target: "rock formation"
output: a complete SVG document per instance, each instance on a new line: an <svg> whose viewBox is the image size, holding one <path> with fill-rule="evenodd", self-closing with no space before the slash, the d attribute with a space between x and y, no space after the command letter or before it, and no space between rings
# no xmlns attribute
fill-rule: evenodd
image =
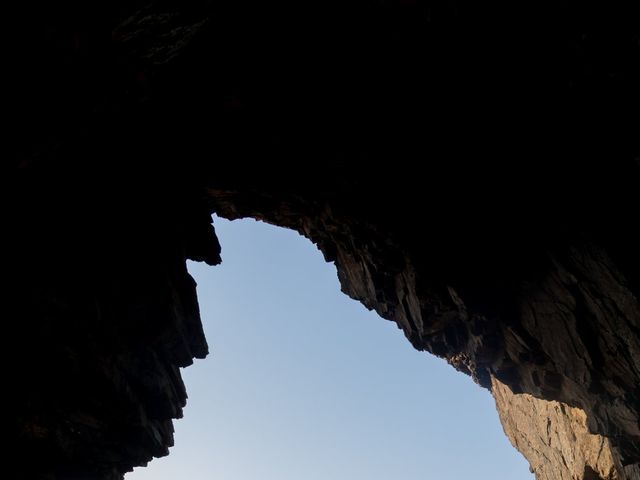
<svg viewBox="0 0 640 480"><path fill-rule="evenodd" d="M536 474L536 478L544 480L551 479L572 480L577 478L584 479L617 479L621 478L634 479L640 474L637 463L624 465L620 461L618 453L607 437L590 433L587 424L587 417L584 411L559 402L542 400L527 394L515 394L506 386L493 378L492 390L505 432L514 445L530 462L530 470Z"/></svg>
<svg viewBox="0 0 640 480"><path fill-rule="evenodd" d="M211 212L228 218L253 217L301 232L335 263L343 291L401 327L414 347L442 357L493 393L506 434L528 460L538 479L640 479L640 266L636 222L640 202L639 119L640 51L639 6L598 3L433 1L285 2L143 0L135 2L36 4L25 1L9 10L7 32L12 40L6 103L8 157L6 271L9 288L5 354L13 407L9 425L12 470L22 479L119 479L127 471L167 452L172 443L172 419L180 417L187 396L178 370L209 352L200 322L194 283L185 268L186 258L219 264L221 249L211 223Z"/></svg>

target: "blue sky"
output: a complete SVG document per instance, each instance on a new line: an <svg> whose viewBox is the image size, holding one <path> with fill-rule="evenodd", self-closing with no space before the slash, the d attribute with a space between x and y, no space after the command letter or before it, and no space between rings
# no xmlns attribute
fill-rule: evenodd
<svg viewBox="0 0 640 480"><path fill-rule="evenodd" d="M214 268L191 262L188 269L197 281L201 312L211 354L183 371L189 397L184 418L176 422L176 443L169 456L156 460L126 476L126 480L216 480L429 480L461 480L471 478L498 480L533 480L526 461L509 443L502 431L491 395L438 358L414 350L394 323L382 319L340 292L334 265L325 263L318 249L299 234L252 220L230 221L215 218L214 223L222 245L223 264Z"/></svg>

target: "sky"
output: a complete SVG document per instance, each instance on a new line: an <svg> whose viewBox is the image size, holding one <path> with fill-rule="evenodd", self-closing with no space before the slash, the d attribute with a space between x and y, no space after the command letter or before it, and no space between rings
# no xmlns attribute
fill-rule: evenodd
<svg viewBox="0 0 640 480"><path fill-rule="evenodd" d="M201 314L211 354L182 371L189 396L184 418L175 422L175 445L168 456L152 461L147 468L136 468L125 480L354 480L461 480L471 478L499 480L532 480L526 460L510 445L501 428L491 395L437 357L414 350L394 323L381 318L341 292L334 265L327 263L314 245L297 233L253 220L229 221L215 217L213 222L222 245L223 265L212 267L190 261L188 269L197 282Z"/></svg>

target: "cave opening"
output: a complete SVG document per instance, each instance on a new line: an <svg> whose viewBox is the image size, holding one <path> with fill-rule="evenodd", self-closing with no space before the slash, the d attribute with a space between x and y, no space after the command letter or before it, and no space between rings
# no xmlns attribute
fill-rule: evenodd
<svg viewBox="0 0 640 480"><path fill-rule="evenodd" d="M214 221L223 249L223 264L214 268L192 261L188 268L196 280L204 328L211 347L210 357L181 371L190 396L183 419L176 422L175 446L169 455L127 474L126 480L167 479L179 476L197 480L206 478L251 479L327 479L438 478L443 480L473 477L509 480L531 478L526 461L509 443L502 430L491 394L454 370L442 360L414 349L394 323L387 321L341 293L334 265L325 262L316 247L296 232L247 219L232 222L216 217Z"/></svg>

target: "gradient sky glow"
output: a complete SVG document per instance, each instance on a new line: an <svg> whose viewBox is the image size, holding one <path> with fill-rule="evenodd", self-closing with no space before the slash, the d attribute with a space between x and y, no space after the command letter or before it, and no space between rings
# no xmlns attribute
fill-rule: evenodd
<svg viewBox="0 0 640 480"><path fill-rule="evenodd" d="M184 418L176 422L176 444L168 457L154 460L147 468L137 468L125 480L437 480L533 480L526 461L509 443L502 431L491 395L436 357L415 351L394 323L383 320L340 292L334 265L325 263L318 249L296 233L251 220L229 222L215 217L215 226L223 248L223 265L215 267L190 262L189 269L197 282L202 317L211 352L209 357L182 371L189 396Z"/></svg>

